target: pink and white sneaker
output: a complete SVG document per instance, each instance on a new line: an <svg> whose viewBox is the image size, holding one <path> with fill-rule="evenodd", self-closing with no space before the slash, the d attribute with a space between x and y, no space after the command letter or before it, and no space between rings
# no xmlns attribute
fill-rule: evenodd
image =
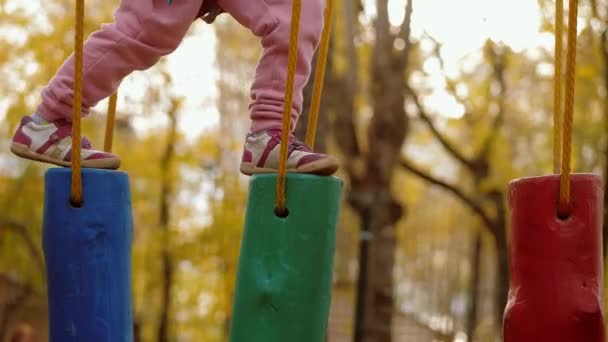
<svg viewBox="0 0 608 342"><path fill-rule="evenodd" d="M272 129L254 134L249 134L246 140L242 161L240 167L240 171L246 175L250 175L264 173L276 173L278 168L281 138L281 129ZM287 165L287 171L293 173L302 173L329 176L335 173L339 166L338 160L331 156L312 152L310 148L303 143L299 141L292 135L290 135L289 142L289 155Z"/></svg>
<svg viewBox="0 0 608 342"><path fill-rule="evenodd" d="M30 116L24 116L12 140L11 151L18 156L28 159L57 165L67 167L71 166L72 126L70 122L63 120L49 123L37 124ZM81 144L81 166L87 168L116 169L120 166L120 159L114 154L92 149L90 142L83 136Z"/></svg>

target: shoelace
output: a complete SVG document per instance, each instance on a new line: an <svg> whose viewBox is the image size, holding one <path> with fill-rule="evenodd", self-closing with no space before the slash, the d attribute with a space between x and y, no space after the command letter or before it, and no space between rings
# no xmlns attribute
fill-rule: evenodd
<svg viewBox="0 0 608 342"><path fill-rule="evenodd" d="M312 150L305 143L300 141L292 134L291 133L289 137L288 148L288 155L291 155L295 150L299 151L308 152L312 153ZM277 131L272 131L268 133L272 136L272 137L280 142L281 138L281 134L280 130L275 130Z"/></svg>
<svg viewBox="0 0 608 342"><path fill-rule="evenodd" d="M81 137L81 147L84 149L90 149L92 148L92 144L88 138L86 137ZM56 141L57 142L65 138L71 134L71 130L64 136L61 135L56 133L50 138ZM70 122L66 120L59 120L55 122L55 126L59 128L59 127L66 126L71 126Z"/></svg>
<svg viewBox="0 0 608 342"><path fill-rule="evenodd" d="M91 143L86 137L82 137L81 140L81 147L84 149L90 149L92 148L92 144Z"/></svg>
<svg viewBox="0 0 608 342"><path fill-rule="evenodd" d="M297 140L295 136L291 135L289 139L289 146L295 150L298 150L308 152L312 152L312 151L304 142Z"/></svg>

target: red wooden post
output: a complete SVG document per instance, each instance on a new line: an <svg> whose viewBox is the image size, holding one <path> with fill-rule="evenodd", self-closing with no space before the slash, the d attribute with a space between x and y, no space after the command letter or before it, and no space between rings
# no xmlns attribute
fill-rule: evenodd
<svg viewBox="0 0 608 342"><path fill-rule="evenodd" d="M563 220L557 217L557 208L559 185L559 175L518 179L510 184L509 199L512 221L510 252L510 268L511 276L509 298L504 317L503 332L505 342L604 342L603 299L602 220L603 208L601 178L590 174L576 174L571 176L571 197L572 211L570 216Z"/></svg>

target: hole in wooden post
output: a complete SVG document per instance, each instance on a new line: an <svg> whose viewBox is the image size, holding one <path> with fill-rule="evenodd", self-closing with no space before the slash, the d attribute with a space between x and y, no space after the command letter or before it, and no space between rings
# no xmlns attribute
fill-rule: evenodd
<svg viewBox="0 0 608 342"><path fill-rule="evenodd" d="M559 203L558 205L557 216L559 219L564 221L570 218L570 217L572 213L572 207L570 203L566 204Z"/></svg>
<svg viewBox="0 0 608 342"><path fill-rule="evenodd" d="M276 206L274 211L276 216L280 218L287 218L289 215L289 211L287 208L281 209L277 207Z"/></svg>
<svg viewBox="0 0 608 342"><path fill-rule="evenodd" d="M77 201L71 198L70 199L70 205L74 208L82 208L83 204L83 200Z"/></svg>

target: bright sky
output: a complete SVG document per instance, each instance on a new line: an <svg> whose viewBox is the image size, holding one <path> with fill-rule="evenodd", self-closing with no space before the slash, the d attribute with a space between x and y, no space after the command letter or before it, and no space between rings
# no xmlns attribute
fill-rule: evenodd
<svg viewBox="0 0 608 342"><path fill-rule="evenodd" d="M460 1L446 0L418 0L414 2L413 25L413 35L418 38L425 32L443 43L443 53L449 74L457 73L463 62L463 58L476 53L488 37L502 41L517 50L532 48L540 46L552 46L552 35L539 33L540 15L537 1L529 0L464 0ZM211 25L197 24L194 35L187 39L177 51L167 59L177 86L173 91L185 95L188 99L187 105L182 117L182 129L192 138L203 130L217 124L218 114L213 104L217 91L214 83L218 73L214 73L215 49L215 38ZM430 74L431 80L439 89L434 95L429 98L427 103L441 114L447 116L458 116L463 111L446 93L440 90L444 86L437 62L430 60L424 66L426 72ZM397 23L402 19L405 0L390 0L389 7L392 22ZM147 117L137 121L138 127L145 128L154 123ZM373 15L375 1L367 1L366 10L369 15ZM200 112L201 104L206 104L204 114Z"/></svg>
<svg viewBox="0 0 608 342"><path fill-rule="evenodd" d="M426 33L442 43L442 53L447 73L451 76L457 75L460 69L468 63L474 63L480 59L480 49L488 38L505 43L517 51L543 46L549 48L553 47L553 35L539 32L541 22L540 11L537 1L529 0L463 0L459 1L447 0L415 0L412 21L412 33L414 37L421 37ZM464 109L444 90L445 82L437 60L429 59L422 65L436 91L425 99L426 105L445 117L458 117L464 114ZM391 21L395 26L403 20L405 0L389 0L389 12ZM374 13L373 1L367 1L367 13Z"/></svg>
<svg viewBox="0 0 608 342"><path fill-rule="evenodd" d="M425 31L445 44L445 56L452 62L468 53L477 50L488 37L505 42L517 50L535 47L546 41L539 32L540 22L540 12L537 1L531 0L463 0L459 1L443 0L420 0L414 2L413 27L413 34L418 37ZM402 10L404 0L392 0L391 11L396 19L402 17Z"/></svg>

